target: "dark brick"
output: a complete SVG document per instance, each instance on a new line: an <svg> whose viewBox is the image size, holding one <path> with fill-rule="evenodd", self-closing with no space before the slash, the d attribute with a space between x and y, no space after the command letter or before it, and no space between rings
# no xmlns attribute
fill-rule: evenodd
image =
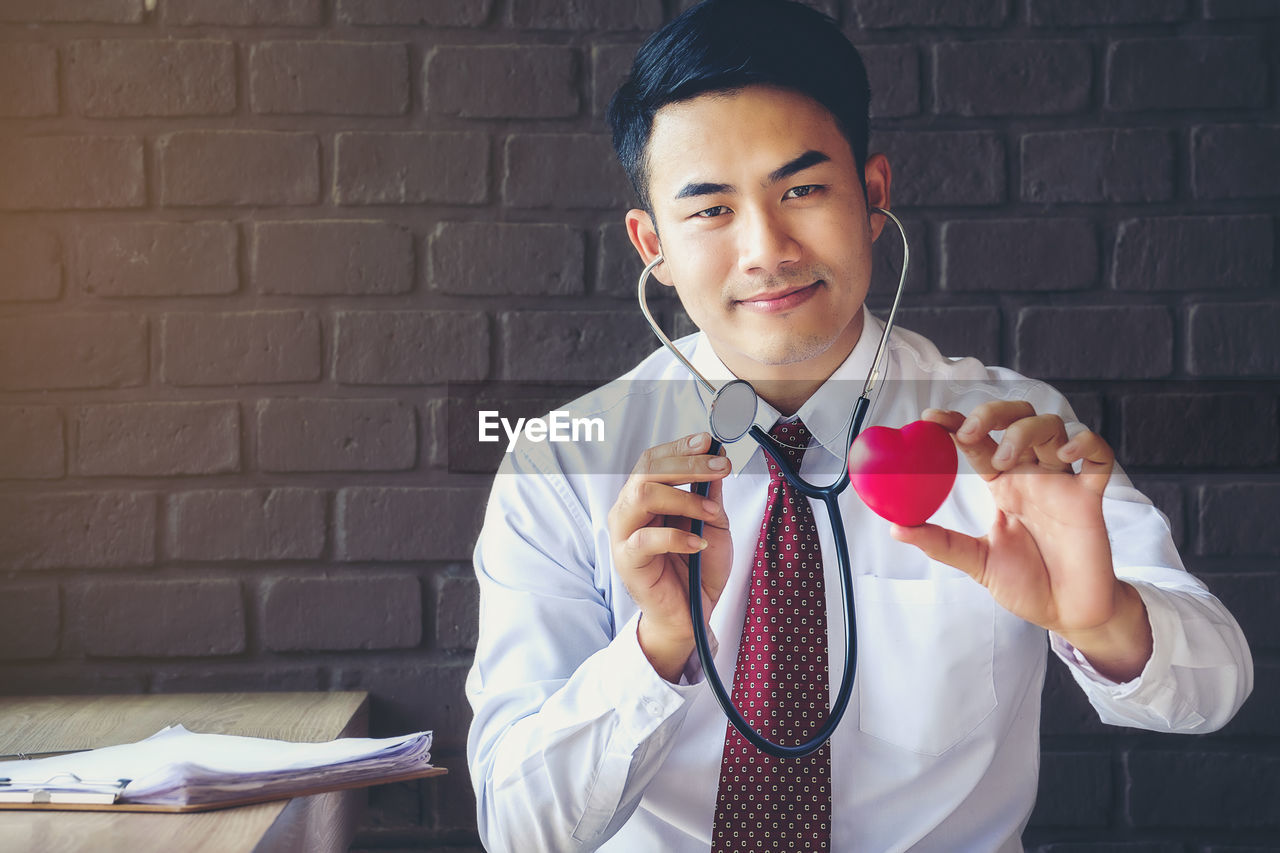
<svg viewBox="0 0 1280 853"><path fill-rule="evenodd" d="M0 659L11 660L51 658L58 650L61 621L61 613L58 587L53 584L34 585L28 584L17 585L5 584L0 587Z"/></svg>
<svg viewBox="0 0 1280 853"><path fill-rule="evenodd" d="M55 115L58 111L59 100L58 91L57 52L51 44L0 44L0 116L29 117Z"/></svg>
<svg viewBox="0 0 1280 853"><path fill-rule="evenodd" d="M1187 15L1187 0L1073 0L1069 4L1059 0L1028 0L1028 19L1033 26L1086 26L1178 21Z"/></svg>
<svg viewBox="0 0 1280 853"><path fill-rule="evenodd" d="M1079 41L1010 40L1005 41L954 42L935 45L933 49L935 109L938 113L971 116L1026 115L1055 115L1079 112L1089 106L1092 77L1091 51L1087 43Z"/></svg>
<svg viewBox="0 0 1280 853"><path fill-rule="evenodd" d="M1278 13L1274 0L1204 0L1204 16L1209 19L1225 19L1260 18L1273 19L1277 17ZM1237 853L1249 853L1246 849Z"/></svg>
<svg viewBox="0 0 1280 853"><path fill-rule="evenodd" d="M7 571L55 569L107 569L152 565L155 560L156 502L154 495L124 492L97 492L93 493L50 493L0 496L0 517L6 520L0 527L0 567Z"/></svg>
<svg viewBox="0 0 1280 853"><path fill-rule="evenodd" d="M310 26L322 24L323 16L323 0L255 0L251 2L227 2L223 0L165 0L160 4L166 25L213 25L254 27L267 26Z"/></svg>
<svg viewBox="0 0 1280 853"><path fill-rule="evenodd" d="M447 401L442 399L426 400L422 405L421 456L422 466L432 468L444 468L448 462L448 434Z"/></svg>
<svg viewBox="0 0 1280 853"><path fill-rule="evenodd" d="M1280 328L1280 303L1273 301L1259 303L1199 304L1190 306L1188 318L1188 370L1193 374L1203 376L1280 376L1280 347L1274 346L1276 333Z"/></svg>
<svg viewBox="0 0 1280 853"><path fill-rule="evenodd" d="M144 6L137 0L6 0L0 6L0 21L24 23L138 23L143 19Z"/></svg>
<svg viewBox="0 0 1280 853"><path fill-rule="evenodd" d="M73 113L96 117L117 117L221 115L232 113L236 106L235 50L232 42L205 40L134 40L72 41L65 50L68 100Z"/></svg>
<svg viewBox="0 0 1280 853"><path fill-rule="evenodd" d="M1274 261L1272 219L1264 216L1201 217L1164 217L1126 220L1121 223L1117 232L1112 273L1112 286L1118 289L1143 290L1195 290L1269 287Z"/></svg>
<svg viewBox="0 0 1280 853"><path fill-rule="evenodd" d="M1156 110L1259 107L1265 105L1267 93L1267 62L1262 41L1244 38L1178 38L1120 40L1109 45L1106 63L1106 105L1112 110Z"/></svg>
<svg viewBox="0 0 1280 853"><path fill-rule="evenodd" d="M557 224L441 223L431 238L428 280L433 289L466 296L517 295L521 296L582 294L585 290L585 255L583 233L576 228Z"/></svg>
<svg viewBox="0 0 1280 853"><path fill-rule="evenodd" d="M876 29L906 27L968 28L975 27L997 27L1004 23L1008 9L1007 0L958 0L942 4L918 0L853 0L853 8L858 26L867 29Z"/></svg>
<svg viewBox="0 0 1280 853"><path fill-rule="evenodd" d="M1169 310L1159 306L1027 307L1018 310L1015 328L1015 369L1023 374L1039 378L1082 379L1147 379L1167 376L1172 372L1173 326Z"/></svg>
<svg viewBox="0 0 1280 853"><path fill-rule="evenodd" d="M499 375L502 379L540 381L593 381L614 378L632 368L655 348L655 339L639 312L573 311L504 312L498 316L499 337Z"/></svg>
<svg viewBox="0 0 1280 853"><path fill-rule="evenodd" d="M239 410L235 403L210 402L108 404L82 407L76 417L75 473L86 476L162 476L225 473L240 470Z"/></svg>
<svg viewBox="0 0 1280 853"><path fill-rule="evenodd" d="M413 288L414 265L413 235L408 229L389 222L367 221L264 222L255 224L251 266L255 289L262 293L312 296L331 295L383 295L409 292Z"/></svg>
<svg viewBox="0 0 1280 853"><path fill-rule="evenodd" d="M1200 394L1157 393L1128 396L1121 400L1121 437L1120 458L1129 466L1151 465L1182 468L1235 466L1258 467L1277 461L1280 441L1275 397L1240 393Z"/></svg>
<svg viewBox="0 0 1280 853"><path fill-rule="evenodd" d="M1275 507L1280 506L1280 483L1234 483L1223 485L1203 485L1198 491L1198 530L1197 553L1212 555L1265 555L1280 556L1280 525L1275 524ZM1271 609L1271 603L1280 599L1266 599L1256 602ZM1280 620L1271 627L1280 630Z"/></svg>
<svg viewBox="0 0 1280 853"><path fill-rule="evenodd" d="M632 300L637 298L638 278L643 269L644 264L627 236L626 226L622 224L609 224L599 227L597 239L597 255L598 261L594 291L614 297ZM647 291L649 301L655 302L674 295L673 290L652 279Z"/></svg>
<svg viewBox="0 0 1280 853"><path fill-rule="evenodd" d="M875 118L888 118L919 114L921 94L920 59L915 45L868 45L858 47L868 74L871 92L870 117Z"/></svg>
<svg viewBox="0 0 1280 853"><path fill-rule="evenodd" d="M205 666L182 663L175 670L151 666L153 691L159 693L260 692L321 692L327 687L327 672L323 677L319 667L278 666L259 663L246 665L237 663Z"/></svg>
<svg viewBox="0 0 1280 853"><path fill-rule="evenodd" d="M55 479L64 476L66 468L63 417L57 408L49 406L0 406L0 479Z"/></svg>
<svg viewBox="0 0 1280 853"><path fill-rule="evenodd" d="M71 592L69 610L79 624L86 652L93 657L188 657L238 654L246 650L245 614L239 581L205 579L176 581L93 582Z"/></svg>
<svg viewBox="0 0 1280 853"><path fill-rule="evenodd" d="M54 231L43 227L6 223L0 230L0 268L6 272L0 282L0 301L55 301L62 294L63 278L62 248L58 234Z"/></svg>
<svg viewBox="0 0 1280 853"><path fill-rule="evenodd" d="M323 492L298 488L234 490L227 489L180 492L167 498L167 549L169 557L180 560L294 560L320 558L325 546L325 504Z"/></svg>
<svg viewBox="0 0 1280 853"><path fill-rule="evenodd" d="M1130 820L1138 827L1199 827L1203 826L1258 827L1280 827L1280 814L1274 806L1280 799L1280 756L1261 754L1242 754L1189 750L1180 752L1152 751L1131 751L1125 758L1130 781L1127 808ZM1207 780L1214 780L1212 785L1203 784Z"/></svg>
<svg viewBox="0 0 1280 853"><path fill-rule="evenodd" d="M1280 734L1280 666L1272 664L1255 661L1254 668L1255 675L1253 692L1235 717L1221 731L1222 737L1255 736L1273 738ZM1232 848L1230 853L1248 853L1248 848L1237 850ZM1214 848L1224 853L1228 853L1229 848ZM1249 640L1253 645L1253 636Z"/></svg>
<svg viewBox="0 0 1280 853"><path fill-rule="evenodd" d="M1093 222L1085 219L1040 218L1032 220L982 220L945 222L941 227L940 288L960 292L1081 290L1095 286L1099 275L1098 241Z"/></svg>
<svg viewBox="0 0 1280 853"><path fill-rule="evenodd" d="M432 202L451 204L480 204L488 199L488 137L478 133L430 133L397 132L393 133L341 133L336 136L337 159L334 194L338 204L418 204Z"/></svg>
<svg viewBox="0 0 1280 853"><path fill-rule="evenodd" d="M662 3L657 0L614 0L605 4L591 0L512 0L509 18L513 26L528 29L542 29L608 31L631 30L652 31L661 26L663 21Z"/></svg>
<svg viewBox="0 0 1280 853"><path fill-rule="evenodd" d="M107 297L188 296L229 294L239 290L239 274L237 264L238 234L234 224L214 222L187 224L150 222L146 223L114 223L83 225L75 233L73 278L87 293Z"/></svg>
<svg viewBox="0 0 1280 853"><path fill-rule="evenodd" d="M71 663L53 660L47 660L23 665L10 665L4 668L5 678L0 679L0 695L27 696L130 694L140 694L146 692L146 677L139 673L122 674L86 667L82 660Z"/></svg>
<svg viewBox="0 0 1280 853"><path fill-rule="evenodd" d="M1244 574L1213 574L1205 579L1212 593L1219 598L1239 624L1255 654L1280 648L1280 620L1275 619L1275 602L1280 600L1280 572ZM1262 514L1255 508L1249 506L1247 522L1255 524ZM1223 507L1215 506L1211 508L1221 517ZM1201 487L1202 509L1205 493L1210 487ZM1280 494L1280 490L1272 487L1273 494ZM1280 537L1271 536L1273 540L1280 543ZM1223 530L1219 529L1213 532L1220 535ZM1257 703L1256 696L1249 704Z"/></svg>
<svg viewBox="0 0 1280 853"><path fill-rule="evenodd" d="M256 131L189 131L160 136L156 144L159 166L161 202L169 206L230 205L298 205L315 203L320 199L318 139L312 134Z"/></svg>
<svg viewBox="0 0 1280 853"><path fill-rule="evenodd" d="M257 414L259 467L267 471L370 471L409 470L415 466L418 441L415 414L411 405L397 400L302 400L280 399L259 402Z"/></svg>
<svg viewBox="0 0 1280 853"><path fill-rule="evenodd" d="M143 317L119 313L104 314L42 315L0 318L0 390L39 390L129 387L145 383L147 375L147 320Z"/></svg>
<svg viewBox="0 0 1280 853"><path fill-rule="evenodd" d="M1077 421L1101 436L1104 432L1104 410L1103 399L1100 394L1089 392L1069 392L1064 395Z"/></svg>
<svg viewBox="0 0 1280 853"><path fill-rule="evenodd" d="M604 116L608 105L614 93L629 76L636 53L641 45L637 43L593 45L590 54L591 72L591 102L593 115Z"/></svg>
<svg viewBox="0 0 1280 853"><path fill-rule="evenodd" d="M502 188L503 202L511 207L530 208L619 208L631 203L632 191L624 173L617 161L609 137L593 134L519 134L508 137L504 150L505 169Z"/></svg>
<svg viewBox="0 0 1280 853"><path fill-rule="evenodd" d="M913 132L907 133L882 133L873 135L872 150L883 151L891 160L898 181L894 181L893 200L896 207L993 205L1003 202L1006 196L1005 163L1005 147L1000 135L988 132Z"/></svg>
<svg viewBox="0 0 1280 853"><path fill-rule="evenodd" d="M1244 125L1197 126L1191 133L1191 183L1194 196L1199 199L1254 198L1280 195L1280 170L1275 169L1275 152L1280 149L1280 124Z"/></svg>
<svg viewBox="0 0 1280 853"><path fill-rule="evenodd" d="M437 827L473 831L477 813L474 791L469 779L463 779L460 773L457 778L449 780L447 784L437 786L433 785L428 790L436 796L433 811ZM479 847L472 849L460 849L452 853L483 853ZM449 777L443 777L438 781L444 781Z"/></svg>
<svg viewBox="0 0 1280 853"><path fill-rule="evenodd" d="M418 0L337 0L337 20L343 23L366 25L407 26L424 26L436 28L461 27L478 27L488 22L494 0L435 0L429 3L423 3Z"/></svg>
<svg viewBox="0 0 1280 853"><path fill-rule="evenodd" d="M1001 321L999 308L950 306L946 307L904 307L899 310L896 321L898 326L923 334L937 345L942 354L947 356L974 357L986 364L1000 364Z"/></svg>
<svg viewBox="0 0 1280 853"><path fill-rule="evenodd" d="M1078 202L1148 202L1169 200L1173 194L1174 148L1168 131L1151 129L1089 129L1025 134L1021 140L1022 185L1021 196L1024 201L1047 203Z"/></svg>
<svg viewBox="0 0 1280 853"><path fill-rule="evenodd" d="M263 593L263 636L266 647L274 651L302 651L407 648L416 647L421 640L422 607L420 586L417 577L388 575L380 576L362 575L358 578L281 578L265 582Z"/></svg>
<svg viewBox="0 0 1280 853"><path fill-rule="evenodd" d="M0 139L0 209L76 209L138 207L146 203L143 145L139 139L130 137L98 137L51 136Z"/></svg>
<svg viewBox="0 0 1280 853"><path fill-rule="evenodd" d="M479 597L478 585L474 577L448 576L439 579L436 589L436 645L443 649L475 649L478 638L478 619Z"/></svg>
<svg viewBox="0 0 1280 853"><path fill-rule="evenodd" d="M489 333L487 316L478 312L430 312L388 311L384 312L338 312L335 316L336 327L333 370L335 379L342 384L410 385L479 380L487 377L489 372Z"/></svg>
<svg viewBox="0 0 1280 853"><path fill-rule="evenodd" d="M1065 841L1059 844L1048 844L1035 848L1027 848L1030 853L1187 853L1187 848L1174 841L1125 841Z"/></svg>
<svg viewBox="0 0 1280 853"><path fill-rule="evenodd" d="M406 113L409 103L409 66L406 46L402 44L323 42L265 42L252 46L249 58L249 80L250 102L255 113L274 114L398 115Z"/></svg>
<svg viewBox="0 0 1280 853"><path fill-rule="evenodd" d="M1149 480L1139 477L1134 477L1134 484L1168 519L1174 544L1181 549L1185 543L1186 533L1185 510L1182 489L1177 483L1160 480Z"/></svg>
<svg viewBox="0 0 1280 853"><path fill-rule="evenodd" d="M378 560L385 561L457 560L470 558L482 521L487 492L479 489L463 488L404 488L354 487L339 490L337 494L336 542L338 559L346 561Z"/></svg>
<svg viewBox="0 0 1280 853"><path fill-rule="evenodd" d="M469 665L426 662L341 667L334 672L334 688L342 690L365 690L371 694L371 734L376 737L425 730L434 731L432 754L463 749L472 713L465 696L464 686Z"/></svg>
<svg viewBox="0 0 1280 853"><path fill-rule="evenodd" d="M431 52L426 61L426 107L430 112L467 118L556 118L577 115L579 108L578 85L578 55L574 49L552 46L440 46Z"/></svg>
<svg viewBox="0 0 1280 853"><path fill-rule="evenodd" d="M314 314L301 311L255 311L234 313L177 313L163 315L161 341L163 381L176 386L204 386L315 381L322 376L320 322Z"/></svg>
<svg viewBox="0 0 1280 853"><path fill-rule="evenodd" d="M1044 752L1041 756L1039 791L1030 821L1031 826L1083 827L1108 825L1112 796L1111 771L1111 756L1106 753L1070 753Z"/></svg>

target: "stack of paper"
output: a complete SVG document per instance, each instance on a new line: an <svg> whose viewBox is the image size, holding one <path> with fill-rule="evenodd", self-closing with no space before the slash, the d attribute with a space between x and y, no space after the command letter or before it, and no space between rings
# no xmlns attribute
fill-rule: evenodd
<svg viewBox="0 0 1280 853"><path fill-rule="evenodd" d="M0 802L14 802L40 791L57 794L53 802L103 802L100 798L114 786L121 789L117 802L177 806L217 803L274 794L286 797L309 788L325 788L352 783L376 784L380 779L413 773L430 767L431 731L384 739L350 738L321 743L301 743L237 736L191 733L180 725L169 727L140 742L41 759L0 762ZM87 799L72 799L78 789Z"/></svg>

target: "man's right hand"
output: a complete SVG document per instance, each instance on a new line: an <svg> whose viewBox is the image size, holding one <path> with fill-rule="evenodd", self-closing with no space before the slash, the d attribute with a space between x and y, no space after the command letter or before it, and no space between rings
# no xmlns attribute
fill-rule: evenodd
<svg viewBox="0 0 1280 853"><path fill-rule="evenodd" d="M638 633L639 644L656 671L673 684L679 679L694 648L693 629L689 609L687 555L701 551L701 575L704 616L709 616L723 589L732 563L732 542L722 500L722 480L731 470L728 457L709 455L710 434L700 433L645 450L623 487L608 516L612 556L616 570L641 611ZM711 483L707 499L677 487L705 480ZM704 521L703 541L689 532L691 518Z"/></svg>

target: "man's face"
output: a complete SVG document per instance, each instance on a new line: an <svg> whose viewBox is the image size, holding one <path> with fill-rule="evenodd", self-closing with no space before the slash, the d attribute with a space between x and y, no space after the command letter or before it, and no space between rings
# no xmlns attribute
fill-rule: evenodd
<svg viewBox="0 0 1280 853"><path fill-rule="evenodd" d="M657 234L644 211L631 210L627 218L631 238L647 261L660 249L666 262L654 271L659 280L675 287L690 318L706 333L718 355L737 376L750 379L826 378L851 351L861 331L861 309L871 278L871 243L879 231L880 217L873 232L867 210L867 195L875 205L887 206L888 168L882 156L867 162L868 193L863 193L853 155L833 116L814 100L789 90L756 84L733 93L713 93L663 107L655 117L647 151L649 190Z"/></svg>

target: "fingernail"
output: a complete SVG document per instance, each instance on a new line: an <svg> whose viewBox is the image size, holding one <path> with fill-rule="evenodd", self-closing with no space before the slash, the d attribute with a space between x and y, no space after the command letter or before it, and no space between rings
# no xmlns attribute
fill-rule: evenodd
<svg viewBox="0 0 1280 853"><path fill-rule="evenodd" d="M938 415L943 414L942 410L935 408L926 408L922 413L922 418L926 418Z"/></svg>
<svg viewBox="0 0 1280 853"><path fill-rule="evenodd" d="M705 512L714 515L717 511L717 504L713 501L709 499L704 499L702 503Z"/></svg>
<svg viewBox="0 0 1280 853"><path fill-rule="evenodd" d="M703 538L698 538L694 544L694 545L699 551L704 550L708 547L708 541Z"/></svg>
<svg viewBox="0 0 1280 853"><path fill-rule="evenodd" d="M970 435L976 432L978 428L978 424L975 419L969 418L963 423L959 431L961 434Z"/></svg>
<svg viewBox="0 0 1280 853"><path fill-rule="evenodd" d="M705 434L696 434L698 435L691 436L688 441L688 446L692 449L697 449L704 444Z"/></svg>
<svg viewBox="0 0 1280 853"><path fill-rule="evenodd" d="M1012 454L1011 448L1002 444L997 450L994 456L995 461L1003 462L1008 460Z"/></svg>
<svg viewBox="0 0 1280 853"><path fill-rule="evenodd" d="M1075 454L1078 450L1078 445L1073 441L1067 443L1060 449L1059 453Z"/></svg>
<svg viewBox="0 0 1280 853"><path fill-rule="evenodd" d="M708 464L711 469L716 470L724 470L728 468L730 464L728 459L724 457L716 457L711 459Z"/></svg>

